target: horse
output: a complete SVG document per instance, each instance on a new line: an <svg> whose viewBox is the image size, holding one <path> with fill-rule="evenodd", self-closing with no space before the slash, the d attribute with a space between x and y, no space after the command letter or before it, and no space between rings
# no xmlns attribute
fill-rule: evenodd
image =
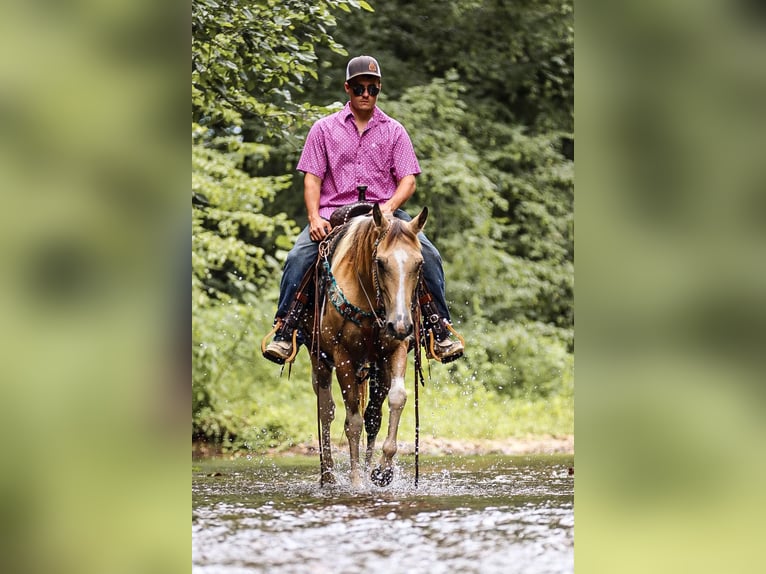
<svg viewBox="0 0 766 574"><path fill-rule="evenodd" d="M387 486L393 479L393 459L397 451L397 431L407 396L404 382L408 352L420 329L417 293L423 262L418 234L424 227L428 214L427 206L410 222L383 215L376 203L370 215L353 217L334 238L332 233L320 247L317 265L317 284L321 290L317 297L313 320L311 349L312 385L317 398L321 485L335 483L330 442L330 427L336 413L332 393L332 370L335 369L345 408L345 432L349 445L352 486L359 487L363 482L363 472L359 461L360 441L363 425L367 435L365 467L370 468L381 423L382 405L387 395L390 412L388 429L378 466L371 473L371 481L379 486ZM369 401L362 415L366 389L369 380Z"/></svg>

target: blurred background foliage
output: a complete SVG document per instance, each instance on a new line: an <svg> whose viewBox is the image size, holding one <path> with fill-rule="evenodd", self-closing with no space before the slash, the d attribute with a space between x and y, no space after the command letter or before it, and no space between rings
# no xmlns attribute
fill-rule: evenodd
<svg viewBox="0 0 766 574"><path fill-rule="evenodd" d="M576 562L582 572L752 572L761 559L764 458L763 393L766 273L765 252L766 39L762 1L577 3L578 238L577 531ZM0 185L4 202L0 241L5 461L0 491L3 514L3 572L188 572L188 321L188 125L182 115L188 96L188 7L148 1L11 2L4 3L0 39ZM427 230L450 255L448 285L455 313L470 344L468 358L447 368L435 366L422 396L424 433L480 436L571 429L571 378L554 379L556 394L533 396L527 382L518 398L484 382L485 369L507 368L508 381L526 381L540 355L534 345L544 345L550 368L570 358L571 331L536 315L535 299L554 292L565 269L528 256L533 247L554 258L572 241L551 241L572 219L542 217L532 209L537 192L549 210L558 196L533 184L536 179L568 181L572 155L570 62L571 6L543 2L375 2L374 14L342 3L244 2L192 2L193 54L210 49L202 65L251 78L247 96L281 103L264 115L231 105L227 121L212 115L234 89L234 79L193 93L193 156L212 168L194 170L195 185L212 188L192 201L200 226L224 239L211 208L243 214L242 241L264 241L264 258L243 251L255 274L210 261L212 281L196 274L194 311L195 429L207 437L262 437L260 444L310 437L314 418L305 352L288 381L255 350L273 316L276 278L267 265L279 266L293 229L304 223L300 194L293 188L301 137L322 106L341 99L345 55L302 34L330 36L352 54L368 50L382 61L385 77L381 108L398 114L406 95L442 84L455 91L466 122L419 125L462 153L441 176L424 172L416 201L454 170L489 179L509 205L490 204L510 220L485 219L479 230L450 229L434 217ZM272 13L289 17L254 50L224 57L238 45L236 11L245 5L253 16L246 24L252 35L272 28ZM297 68L302 80L285 73L295 63L284 39L290 34L313 46L315 78ZM240 209L230 188L244 181L249 202L268 192L257 209ZM517 213L552 236L524 235ZM524 93L502 75L483 75L495 67L528 83ZM270 79L255 57L283 60ZM489 205L474 203L455 216L485 213ZM502 47L499 59L481 52L494 42ZM503 274L520 279L509 287L495 279ZM501 254L485 236L512 249ZM277 224L260 217L286 216Z"/></svg>
<svg viewBox="0 0 766 574"><path fill-rule="evenodd" d="M258 344L273 320L282 263L300 228L306 223L301 176L294 169L310 124L346 102L342 87L347 58L363 53L378 57L384 75L378 105L408 128L423 170L416 194L405 208L413 214L426 205L432 211L426 231L442 252L453 319L469 344L465 358L449 366L435 366L430 374L440 435L495 438L512 434L565 434L573 431L573 159L573 16L571 2L432 1L369 3L358 1L223 2L196 0L192 3L192 152L193 436L232 448L278 446L312 438L314 419L308 360L298 361L289 381L279 377L279 368L261 358ZM449 425L450 413L480 401L486 406L479 422Z"/></svg>

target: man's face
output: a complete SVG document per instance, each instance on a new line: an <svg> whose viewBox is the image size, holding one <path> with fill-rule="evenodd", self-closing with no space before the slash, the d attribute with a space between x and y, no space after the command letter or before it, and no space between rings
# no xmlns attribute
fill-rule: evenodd
<svg viewBox="0 0 766 574"><path fill-rule="evenodd" d="M380 79L375 76L362 75L354 77L344 84L344 88L350 99L352 108L360 110L371 110L376 105L377 97L381 85ZM375 94L375 95L370 94L371 87Z"/></svg>

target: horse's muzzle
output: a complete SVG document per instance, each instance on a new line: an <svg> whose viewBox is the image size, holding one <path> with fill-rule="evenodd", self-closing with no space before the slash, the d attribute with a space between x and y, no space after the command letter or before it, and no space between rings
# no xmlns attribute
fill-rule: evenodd
<svg viewBox="0 0 766 574"><path fill-rule="evenodd" d="M395 321L386 321L386 333L390 336L398 340L402 341L409 337L413 334L414 328L413 324L411 320L406 320L399 318Z"/></svg>

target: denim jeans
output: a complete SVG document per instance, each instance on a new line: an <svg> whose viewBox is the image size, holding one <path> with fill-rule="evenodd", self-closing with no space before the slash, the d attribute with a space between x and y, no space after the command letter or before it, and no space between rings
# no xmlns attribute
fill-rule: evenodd
<svg viewBox="0 0 766 574"><path fill-rule="evenodd" d="M281 318L285 317L296 294L299 285L306 272L316 260L318 252L318 243L311 240L307 225L299 235L294 246L288 254L283 270L280 287L280 295L276 317ZM418 236L424 261L423 268L423 275L426 286L432 295L439 314L443 318L450 320L449 312L446 301L445 288L445 281L441 257L438 251L421 231ZM401 220L409 221L413 218L403 210L399 209L392 214Z"/></svg>

